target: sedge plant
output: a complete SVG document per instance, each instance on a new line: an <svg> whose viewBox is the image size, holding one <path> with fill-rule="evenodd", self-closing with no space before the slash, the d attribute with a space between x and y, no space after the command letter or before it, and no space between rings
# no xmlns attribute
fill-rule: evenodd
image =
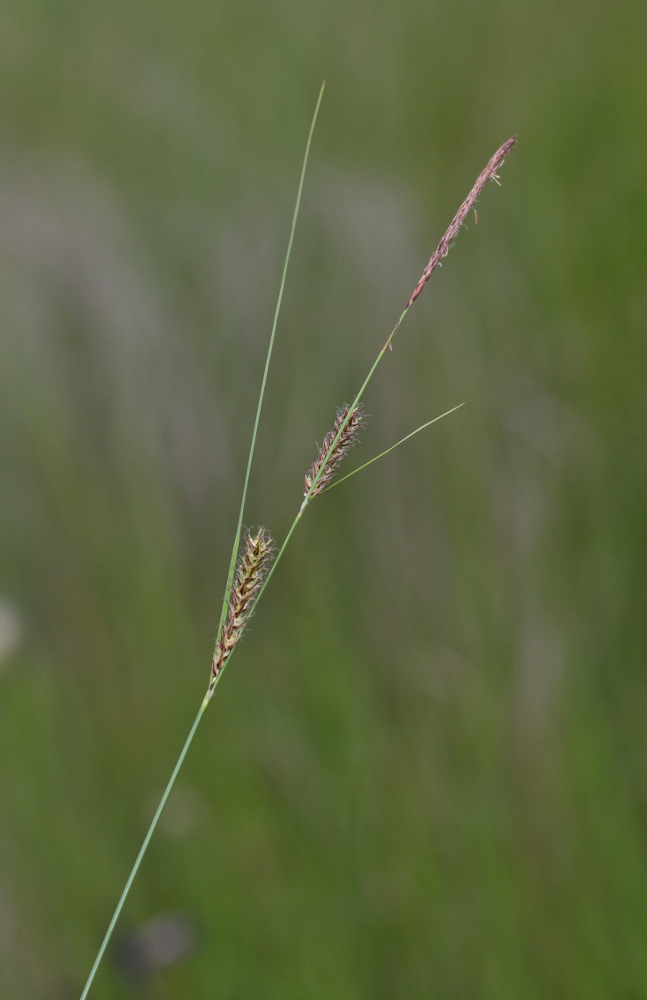
<svg viewBox="0 0 647 1000"><path fill-rule="evenodd" d="M383 457L416 434L458 409L462 403L425 423L382 452L342 478L335 478L342 461L357 442L365 420L362 400L365 392L408 312L426 285L435 269L441 266L471 211L476 214L476 204L488 181L499 181L497 172L516 142L516 135L503 143L490 159L457 212L430 259L396 323L377 356L352 402L339 408L332 428L326 435L315 459L305 476L303 498L284 540L278 549L264 526L248 530L243 537L243 521L257 435L302 194L306 169L314 130L326 84L320 90L306 144L288 242L260 388L221 613L207 690L142 844L97 954L80 999L87 997L127 897L198 727L249 621L307 508L316 497Z"/></svg>

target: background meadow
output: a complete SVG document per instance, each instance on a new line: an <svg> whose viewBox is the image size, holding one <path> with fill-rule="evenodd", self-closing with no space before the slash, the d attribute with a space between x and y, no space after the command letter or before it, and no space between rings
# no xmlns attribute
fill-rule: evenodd
<svg viewBox="0 0 647 1000"><path fill-rule="evenodd" d="M307 130L322 77L327 87L308 174L246 513L281 540L300 502L303 476L339 405L355 392L456 208L498 144L516 132L520 143L502 170L503 189L489 185L473 222L406 320L365 399L370 420L348 470L457 402L465 407L311 507L204 721L92 992L96 1000L392 1000L633 999L647 995L647 478L646 195L647 7L636 2L382 2L4 0L0 18L0 990L3 1000L77 998L130 866L206 687L253 415Z"/></svg>

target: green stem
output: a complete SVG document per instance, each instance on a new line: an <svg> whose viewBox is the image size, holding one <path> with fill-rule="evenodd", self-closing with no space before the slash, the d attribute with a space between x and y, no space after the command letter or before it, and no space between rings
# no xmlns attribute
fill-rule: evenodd
<svg viewBox="0 0 647 1000"><path fill-rule="evenodd" d="M111 938L127 897L169 796L208 703L205 698L202 703L159 804L137 857L118 903L95 960L81 996L81 1000L85 1000L88 994L98 968Z"/></svg>
<svg viewBox="0 0 647 1000"><path fill-rule="evenodd" d="M239 547L247 493L264 396L282 301L294 238L311 144L325 86L325 80L320 90L309 132L302 165L289 238L266 358L253 429L242 494L236 531L231 554L228 576L216 641L216 647L219 642L228 606Z"/></svg>
<svg viewBox="0 0 647 1000"><path fill-rule="evenodd" d="M307 164L314 130L325 88L325 80L320 90L309 132L302 166L288 244L260 390L246 470L235 537L231 555L226 590L218 630L218 642L221 634L230 596L239 545L247 493L261 412L282 301L300 206ZM147 833L109 925L82 993L81 1000L86 999L129 892L176 779L216 685L208 689ZM219 673L216 683L221 679Z"/></svg>

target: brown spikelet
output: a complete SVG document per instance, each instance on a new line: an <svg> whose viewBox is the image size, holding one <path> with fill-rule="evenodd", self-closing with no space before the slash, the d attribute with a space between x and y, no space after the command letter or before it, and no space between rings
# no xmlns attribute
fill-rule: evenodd
<svg viewBox="0 0 647 1000"><path fill-rule="evenodd" d="M213 656L209 692L212 693L217 678L235 646L241 639L246 625L253 612L254 604L265 580L274 555L274 545L271 537L264 527L259 527L256 532L248 531L244 540L232 587L227 615Z"/></svg>
<svg viewBox="0 0 647 1000"><path fill-rule="evenodd" d="M364 426L365 414L361 403L355 406L334 448L326 461L326 457L341 428L348 417L350 409L349 404L345 404L338 410L333 428L326 435L317 457L305 477L304 497L307 496L321 469L323 470L309 499L313 498L321 493L330 483L334 477L342 460L353 446L357 443L360 429Z"/></svg>
<svg viewBox="0 0 647 1000"><path fill-rule="evenodd" d="M517 141L517 137L513 136L498 149L479 176L469 194L458 210L451 223L429 261L404 310L410 307L420 294L433 272L449 251L470 211L474 209L480 195L488 180L493 180L498 183L497 171Z"/></svg>

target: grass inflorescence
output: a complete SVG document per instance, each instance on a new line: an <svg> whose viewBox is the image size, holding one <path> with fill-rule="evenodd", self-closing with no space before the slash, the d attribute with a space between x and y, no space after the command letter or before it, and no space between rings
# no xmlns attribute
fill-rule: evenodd
<svg viewBox="0 0 647 1000"><path fill-rule="evenodd" d="M477 179L470 193L460 207L431 257L391 333L384 344L353 401L338 410L333 426L326 435L315 460L306 474L303 500L277 554L269 531L262 527L247 532L241 540L245 505L259 422L298 212L311 140L323 93L322 87L311 126L302 167L293 219L259 396L227 580L207 691L152 821L100 947L81 997L85 1000L139 867L202 717L260 599L279 563L293 534L310 502L332 484L342 462L359 439L359 433L366 420L361 398L407 313L451 248L469 212L473 210L488 180L498 181L497 171L516 142L515 136L499 147ZM412 436L458 408L454 408L427 422L363 465L356 472L382 457Z"/></svg>
<svg viewBox="0 0 647 1000"><path fill-rule="evenodd" d="M312 499L321 493L332 481L344 458L355 444L359 443L359 432L364 425L366 419L362 403L352 407L345 403L337 412L333 427L326 435L316 459L305 476L304 498Z"/></svg>
<svg viewBox="0 0 647 1000"><path fill-rule="evenodd" d="M259 527L256 532L250 530L246 533L237 566L226 615L212 660L209 694L212 695L219 676L235 647L242 637L246 626L253 613L254 605L265 581L274 553L274 544L272 538L264 527Z"/></svg>

